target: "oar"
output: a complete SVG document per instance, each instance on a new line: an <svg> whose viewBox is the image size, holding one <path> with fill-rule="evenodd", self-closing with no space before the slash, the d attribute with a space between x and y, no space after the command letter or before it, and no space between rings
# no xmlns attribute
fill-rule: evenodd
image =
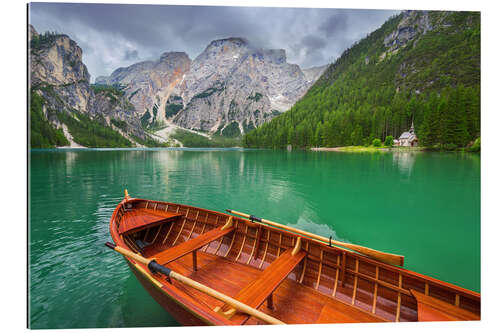
<svg viewBox="0 0 500 333"><path fill-rule="evenodd" d="M248 219L283 229L299 234L324 242L328 244L334 244L349 249L353 250L359 253L378 260L389 264L403 266L404 262L404 256L378 251L373 249L362 246L338 241L304 231L275 222L261 218L258 218L252 215L247 214L228 209L226 209L227 212L244 217Z"/></svg>
<svg viewBox="0 0 500 333"><path fill-rule="evenodd" d="M280 325L284 325L285 323L256 309L249 306L237 300L219 292L211 288L186 277L158 263L154 260L148 259L126 249L106 241L105 245L110 248L140 263L147 265L150 271L154 272L158 272L170 279L174 279L184 284L220 300L225 303L230 305L237 310L245 313L270 324Z"/></svg>

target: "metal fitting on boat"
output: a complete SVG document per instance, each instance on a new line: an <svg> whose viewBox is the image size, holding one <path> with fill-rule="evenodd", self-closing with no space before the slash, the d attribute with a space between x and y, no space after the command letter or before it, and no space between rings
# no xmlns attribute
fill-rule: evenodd
<svg viewBox="0 0 500 333"><path fill-rule="evenodd" d="M154 260L153 260L148 264L148 268L152 271L151 272L155 273L157 272L162 274L166 276L168 281L171 283L170 279L170 275L171 271L170 269L164 266L159 264Z"/></svg>

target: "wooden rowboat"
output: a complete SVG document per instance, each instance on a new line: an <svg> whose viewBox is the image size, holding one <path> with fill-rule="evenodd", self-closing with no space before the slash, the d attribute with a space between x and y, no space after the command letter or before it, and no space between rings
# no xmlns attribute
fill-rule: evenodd
<svg viewBox="0 0 500 333"><path fill-rule="evenodd" d="M114 244L106 244L124 255L127 263L140 282L153 298L182 325L314 324L321 323L480 320L480 294L400 267L403 263L401 256L384 253L351 244L345 244L273 222L233 211L236 216L180 204L133 198L125 191L125 198L116 208L110 220L110 231ZM344 245L344 249L335 245Z"/></svg>

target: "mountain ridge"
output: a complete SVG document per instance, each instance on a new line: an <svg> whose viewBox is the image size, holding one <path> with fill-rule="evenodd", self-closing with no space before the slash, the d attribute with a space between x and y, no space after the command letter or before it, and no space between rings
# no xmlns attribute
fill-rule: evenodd
<svg viewBox="0 0 500 333"><path fill-rule="evenodd" d="M54 139L49 143L38 133L33 133L32 146L54 146L60 146L61 142L75 146L117 145L136 146L180 143L171 137L172 130L156 132L165 127L184 128L218 136L238 137L248 131L290 107L319 76L322 66L301 72L300 66L286 63L286 52L282 49L259 49L252 46L245 38L233 37L211 41L202 52L192 61L185 52L171 51L162 53L158 59L143 61L124 67L117 68L110 76L99 76L91 85L90 75L82 59L83 50L66 34L50 33L39 34L33 26L29 24L30 80L31 95L37 99L33 116L46 125L41 126L53 134ZM79 122L88 127L97 126L102 134L112 136L115 143L106 143L104 139L92 141L79 127ZM282 83L283 73L290 76Z"/></svg>
<svg viewBox="0 0 500 333"><path fill-rule="evenodd" d="M193 61L185 54L185 67L166 68L162 70L154 69L154 73L161 76L168 75L168 71L177 71L176 79L163 83L169 87L169 91L162 91L163 85L155 85L152 76L154 61L141 62L117 69L108 77L99 77L96 83L124 85L125 92L140 114L143 124L148 127L161 126L166 123L171 122L182 127L212 134L222 134L229 125L234 135L240 135L269 120L276 115L289 109L298 98L303 95L326 67L319 66L305 71L307 77L298 65L287 63L285 49L265 49L254 47L245 37L229 37L211 41ZM162 55L172 54L167 52Z"/></svg>
<svg viewBox="0 0 500 333"><path fill-rule="evenodd" d="M475 12L417 11L405 11L389 19L379 28L349 48L329 67L300 100L288 111L246 135L243 142L249 147L274 147L283 148L290 144L299 147L323 146L328 147L371 144L375 138L384 141L387 136L398 138L401 133L408 130L413 122L421 145L449 149L464 147L480 136L480 14Z"/></svg>

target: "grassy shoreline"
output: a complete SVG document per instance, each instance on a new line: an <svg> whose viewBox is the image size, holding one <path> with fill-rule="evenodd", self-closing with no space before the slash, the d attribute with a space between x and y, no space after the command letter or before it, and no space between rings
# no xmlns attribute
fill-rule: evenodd
<svg viewBox="0 0 500 333"><path fill-rule="evenodd" d="M375 147L371 146L367 147L361 146L345 146L341 147L314 147L309 149L312 151L323 151L344 152L385 152L390 150L390 148L388 147Z"/></svg>
<svg viewBox="0 0 500 333"><path fill-rule="evenodd" d="M424 152L447 151L468 151L464 149L448 150L443 150L435 149L427 147L390 147L384 146L380 147L368 146L369 147L363 146L344 146L340 147L314 147L309 149L312 151L317 151L340 152L400 152Z"/></svg>

